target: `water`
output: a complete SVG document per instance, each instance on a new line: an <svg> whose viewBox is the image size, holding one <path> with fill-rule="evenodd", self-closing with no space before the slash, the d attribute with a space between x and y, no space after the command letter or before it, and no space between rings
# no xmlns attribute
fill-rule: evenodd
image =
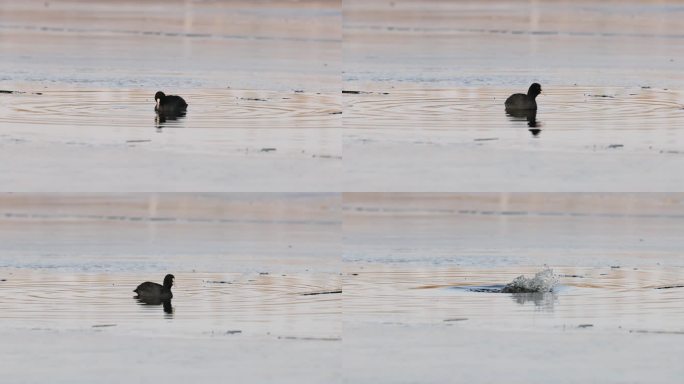
<svg viewBox="0 0 684 384"><path fill-rule="evenodd" d="M345 179L348 185L356 185L372 191L399 189L413 191L474 191L503 190L522 191L605 190L656 191L676 190L683 181L672 170L684 161L681 148L684 133L680 128L684 123L684 95L678 91L659 89L572 86L566 87L543 84L544 93L537 98L539 108L532 125L527 117L507 116L502 103L509 94L524 90L522 85L517 88L463 88L455 90L415 89L394 89L363 94L344 94L344 114ZM408 182L417 178L421 183Z"/></svg>
<svg viewBox="0 0 684 384"><path fill-rule="evenodd" d="M559 382L572 383L598 377L604 382L651 381L666 383L681 372L678 357L682 350L678 341L684 334L682 327L684 288L656 289L684 280L684 268L659 266L635 268L587 267L553 267L559 278L559 285L553 292L521 293L477 292L472 287L488 287L499 291L518 275L530 275L540 270L537 266L505 267L432 266L380 262L346 264L344 303L344 346L358 352L354 356L345 358L345 365L351 368L348 375L353 381L382 380L382 375L374 374L368 363L374 362L408 381L439 382L457 366L470 381L491 382L503 379L522 365L532 367L525 373L526 381L542 383L571 363L593 368L590 373L578 372L559 378ZM375 357L380 352L388 353L382 360ZM541 364L530 363L541 359Z"/></svg>
<svg viewBox="0 0 684 384"><path fill-rule="evenodd" d="M0 223L1 253L0 263L1 321L7 327L22 330L37 328L57 331L89 329L102 324L115 324L118 332L143 333L191 336L234 327L248 334L302 337L339 338L340 293L314 294L340 290L338 195L330 194L215 194L27 195L1 195ZM161 282L166 272L176 275L172 314L165 314L161 306L141 306L134 298L133 288L145 281Z"/></svg>
<svg viewBox="0 0 684 384"><path fill-rule="evenodd" d="M86 4L58 1L48 2L32 0L23 2L5 2L0 20L0 43L3 47L1 88L22 83L49 87L67 84L88 88L130 88L175 89L206 88L265 89L279 91L305 90L311 92L330 92L338 89L340 30L341 12L335 4L321 2L304 5L275 1L259 6L244 1L222 2L167 2L125 3L107 0Z"/></svg>
<svg viewBox="0 0 684 384"><path fill-rule="evenodd" d="M678 191L684 182L675 171L684 165L681 151L684 108L683 85L678 64L684 61L684 50L676 42L684 39L679 5L643 2L617 7L588 1L572 2L474 2L470 1L430 2L406 1L399 3L351 1L345 3L343 89L367 92L343 95L345 183L351 191L444 192L521 191L575 192L590 191ZM544 92L538 99L539 109L534 127L529 127L527 119L506 117L502 103L512 93L525 92L533 81L541 84Z"/></svg>
<svg viewBox="0 0 684 384"><path fill-rule="evenodd" d="M278 336L332 338L341 338L340 322L335 319L339 314L341 302L339 294L310 295L314 293L339 289L340 281L335 275L320 273L271 274L263 273L174 273L177 282L173 289L174 297L171 301L172 313L166 313L161 305L144 305L135 300L132 290L139 284L149 279L161 282L163 275L151 273L66 273L58 271L4 268L2 272L2 320L5 325L14 328L33 328L59 331L95 328L106 325L117 327L117 331L139 334L161 330L164 334L193 336L198 333L210 334L214 332L224 333L228 330L238 330L246 334L257 335L272 334Z"/></svg>
<svg viewBox="0 0 684 384"><path fill-rule="evenodd" d="M0 261L0 268L28 268L34 270L53 270L71 273L138 273L141 280L150 280L149 273L168 270L172 272L206 272L227 271L249 273L267 272L276 273L300 273L308 267L320 272L337 273L339 269L339 195L327 194L127 194L25 195L3 195L0 213L0 249L3 255Z"/></svg>
<svg viewBox="0 0 684 384"><path fill-rule="evenodd" d="M379 2L349 1L345 6L344 28L345 36L345 51L344 74L345 86L394 86L401 88L416 84L424 87L447 88L529 85L535 79L542 84L614 86L647 86L682 89L677 67L684 53L677 41L684 39L684 30L678 20L682 11L680 5L640 2L618 7L589 1L568 2L504 1L481 2L469 1L438 2L406 1L395 5Z"/></svg>
<svg viewBox="0 0 684 384"><path fill-rule="evenodd" d="M578 327L583 324L591 324L592 332L664 332L675 334L683 332L681 325L684 314L680 304L684 294L682 288L656 289L684 280L684 268L580 268L553 268L558 275L558 289L544 293L498 293L505 283L522 274L532 274L539 269L532 267L504 268L446 267L417 267L369 265L347 267L345 279L345 321L350 323L399 324L407 326L422 324L440 326L454 322L467 329L487 329L510 332L535 331L551 332ZM492 287L492 291L483 292L473 288Z"/></svg>
<svg viewBox="0 0 684 384"><path fill-rule="evenodd" d="M666 383L682 372L677 360L683 349L677 341L684 334L682 309L684 272L681 255L682 195L661 194L399 193L348 193L343 196L344 247L343 310L345 347L356 352L344 359L350 382L386 381L390 371L393 381L442 383L456 371L468 382L502 382L525 366L524 381L542 383L550 378L563 383L590 382L600 376L600 382L652 381ZM513 283L552 292L502 293L503 288ZM565 375L565 368L578 365L591 368ZM554 270L543 270L544 263Z"/></svg>
<svg viewBox="0 0 684 384"><path fill-rule="evenodd" d="M526 92L527 83L514 88L497 87L456 89L411 89L361 94L344 94L344 108L350 113L344 119L349 128L379 133L385 130L424 132L457 138L472 133L494 132L516 138L515 130L524 126L506 117L503 104L505 99L513 92ZM678 128L683 118L684 95L680 91L648 88L594 87L542 85L544 91L537 99L539 107L537 114L541 124L556 135L574 135L561 137L566 144L581 147L587 146L582 141L584 133L591 132L593 141L601 139L601 135L630 138L637 131L658 132L665 134L663 140L667 140L667 133L678 135ZM416 122L424 122L419 127Z"/></svg>
<svg viewBox="0 0 684 384"><path fill-rule="evenodd" d="M344 198L345 259L344 295L345 321L351 324L395 324L408 327L418 324L428 324L435 327L455 323L470 330L489 329L504 332L540 331L549 333L592 323L592 330L625 333L640 331L678 333L684 318L681 302L684 289L677 287L684 278L679 231L683 219L681 194L384 194L363 194L346 194ZM500 293L507 287L538 293Z"/></svg>
<svg viewBox="0 0 684 384"><path fill-rule="evenodd" d="M684 218L684 197L680 194L358 194L234 194L8 194L0 196L0 320L4 342L1 348L7 380L39 382L49 375L57 381L69 382L73 360L106 363L89 365L80 379L85 382L126 365L116 380L146 374L149 363L162 368L154 373L167 381L196 378L288 377L293 382L385 381L402 376L421 382L438 382L458 365L475 381L499 379L532 358L545 355L543 367L533 368L540 378L579 359L609 383L650 376L663 383L681 371L675 361L683 345L672 341L682 335L684 266L681 257L681 222ZM177 276L170 312L161 305L140 305L132 291L141 281L160 281L167 272ZM552 292L516 293L493 292L522 277L525 284L542 279L549 286L558 281ZM203 368L189 376L180 369L192 363ZM41 370L29 369L34 362L26 356L41 360ZM425 366L430 367L422 381L416 375ZM377 367L394 369L378 378ZM544 263L554 268L537 276Z"/></svg>
<svg viewBox="0 0 684 384"><path fill-rule="evenodd" d="M669 383L682 375L684 274L681 251L684 198L681 194L535 194L528 191L679 191L684 184L681 153L684 97L682 5L662 3L599 4L593 1L374 1L86 2L28 0L0 5L0 91L0 119L0 183L6 190L54 193L0 195L0 350L3 382L26 382L355 382L506 382L514 375L527 383L626 382ZM170 308L136 302L132 289L142 281L159 281L170 271L178 278ZM544 88L535 117L505 115L502 103L509 94L524 91L534 81ZM152 96L157 90L184 96L190 105L187 116L163 122L154 115ZM528 286L542 279L541 293L500 293L509 282ZM247 194L111 194L115 192L243 191ZM530 279L545 265L557 275ZM526 194L486 194L481 191L520 191ZM76 191L108 194L53 194Z"/></svg>
<svg viewBox="0 0 684 384"><path fill-rule="evenodd" d="M617 265L635 267L662 265L681 266L681 243L679 234L683 215L681 194L518 194L514 193L494 194L370 194L344 194L343 217L346 238L344 260L353 263L382 263L412 265L420 267L425 265L504 268L526 266L538 269L542 266L604 267ZM493 283L504 284L513 280L513 276Z"/></svg>
<svg viewBox="0 0 684 384"><path fill-rule="evenodd" d="M285 382L321 381L331 383L340 372L336 362L342 338L339 194L236 194L80 194L0 194L0 325L3 341L0 351L4 381L20 382L70 382L160 380L171 382L225 378L240 381L247 377L266 381L274 375L286 377ZM137 302L133 288L145 281L160 282L167 272L176 276L170 308ZM190 363L199 369L191 375L183 372ZM77 363L82 366L76 378L72 372ZM299 368L312 363L316 368Z"/></svg>
<svg viewBox="0 0 684 384"><path fill-rule="evenodd" d="M61 127L62 132L71 128L88 127L106 137L108 131L124 128L134 131L138 129L154 132L150 127L163 128L209 129L214 128L254 131L262 129L280 130L302 128L332 129L337 127L339 118L334 115L340 108L335 108L337 96L307 93L221 89L186 89L181 92L190 105L186 116L160 125L154 112L154 91L143 89L72 89L56 90L48 89L37 94L31 92L3 95L2 121L7 127L20 125L37 126L53 132Z"/></svg>
<svg viewBox="0 0 684 384"><path fill-rule="evenodd" d="M0 46L4 55L0 67L0 90L15 92L0 94L0 175L0 185L6 190L64 192L135 191L337 191L341 188L335 175L341 171L341 145L339 87L341 30L341 12L337 4L325 2L301 4L278 2L256 5L251 2L147 2L138 4L103 1L83 3L32 0L23 2L3 2L0 17ZM183 96L190 106L184 118L162 121L155 119L153 94L158 90Z"/></svg>
<svg viewBox="0 0 684 384"><path fill-rule="evenodd" d="M3 154L13 165L3 173L3 185L13 185L13 190L145 191L190 190L218 191L248 189L253 190L279 190L291 184L285 180L298 180L310 189L327 190L340 183L332 176L341 166L341 146L337 96L312 93L213 89L188 89L179 92L190 104L187 115L174 120L160 120L154 111L154 89L80 89L65 87L59 90L52 89L0 95L3 101L0 107L0 145L5 149ZM37 151L49 157L50 161L38 156L24 156ZM88 168L83 166L82 158L90 159Z"/></svg>

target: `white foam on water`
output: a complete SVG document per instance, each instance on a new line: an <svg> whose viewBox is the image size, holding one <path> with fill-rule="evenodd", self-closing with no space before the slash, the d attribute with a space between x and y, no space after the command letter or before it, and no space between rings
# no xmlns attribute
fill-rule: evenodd
<svg viewBox="0 0 684 384"><path fill-rule="evenodd" d="M552 292L558 284L559 280L558 276L554 274L552 269L545 267L545 269L535 274L533 278L528 278L523 275L518 276L510 283L505 286L501 291L505 293L521 293L544 292Z"/></svg>

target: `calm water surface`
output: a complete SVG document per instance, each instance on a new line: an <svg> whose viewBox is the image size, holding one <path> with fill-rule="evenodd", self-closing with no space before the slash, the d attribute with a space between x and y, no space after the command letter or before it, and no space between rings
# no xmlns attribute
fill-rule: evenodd
<svg viewBox="0 0 684 384"><path fill-rule="evenodd" d="M684 121L684 88L678 63L684 62L684 51L679 43L684 37L680 19L681 7L674 3L639 2L619 5L593 2L467 1L410 1L395 3L353 1L345 2L343 89L361 93L344 95L345 184L349 191L405 191L426 192L537 191L560 192L602 191L679 191L684 181L676 170L683 166L681 125ZM525 92L533 81L541 84L544 92L538 99L539 109L533 125L525 118L506 117L502 103L512 93Z"/></svg>
<svg viewBox="0 0 684 384"><path fill-rule="evenodd" d="M4 147L3 156L14 165L3 173L4 185L14 185L13 190L114 191L232 191L247 190L276 191L295 188L299 191L334 190L339 181L336 175L342 161L339 96L311 93L214 89L198 89L173 92L182 95L189 104L187 115L174 119L160 119L154 111L154 89L75 89L66 86L63 90L18 91L23 93L0 94L0 146Z"/></svg>
<svg viewBox="0 0 684 384"><path fill-rule="evenodd" d="M89 274L19 269L3 269L0 274L4 280L0 286L3 293L1 321L8 327L46 328L53 330L83 329L113 326L135 333L152 330L159 331L159 326L171 333L221 332L239 330L247 333L262 334L270 333L283 336L340 338L340 294L335 292L341 289L339 276L321 273L289 275L285 274L187 273L174 273L177 285L173 288L172 313L165 313L163 305L145 305L134 299L133 289L140 283L158 277L151 274Z"/></svg>
<svg viewBox="0 0 684 384"><path fill-rule="evenodd" d="M684 124L684 93L675 90L632 88L563 86L543 85L544 93L537 98L539 108L535 117L535 124L532 128L528 118L510 116L505 113L503 103L511 93L526 92L526 84L517 89L496 87L486 88L471 88L452 90L417 89L393 90L344 95L344 116L345 142L353 146L367 144L371 147L381 145L389 147L393 144L413 144L427 151L432 146L435 152L451 147L455 151L461 147L480 149L473 156L486 158L488 153L503 150L515 150L520 152L521 160L528 154L541 151L553 151L561 153L596 152L609 154L617 152L639 153L652 155L653 160L663 156L681 155L681 145L684 138L681 128ZM472 163L474 159L463 158L462 162ZM540 138L530 142L530 137Z"/></svg>
<svg viewBox="0 0 684 384"><path fill-rule="evenodd" d="M124 3L106 0L87 3L33 0L2 3L0 15L0 46L4 55L0 67L0 90L15 93L0 93L0 164L13 164L0 170L0 183L12 191L218 191L340 191L337 175L341 169L341 146L339 88L341 31L339 2L329 1L298 3L275 1L259 4L251 2L167 2ZM183 96L191 106L185 118L156 120L153 95L158 90Z"/></svg>

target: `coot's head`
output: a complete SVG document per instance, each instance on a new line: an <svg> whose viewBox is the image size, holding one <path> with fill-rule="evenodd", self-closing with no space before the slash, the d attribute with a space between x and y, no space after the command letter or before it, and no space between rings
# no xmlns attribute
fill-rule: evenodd
<svg viewBox="0 0 684 384"><path fill-rule="evenodd" d="M171 288L172 285L173 287L175 277L171 274L167 274L164 279L163 284L164 287L167 288Z"/></svg>
<svg viewBox="0 0 684 384"><path fill-rule="evenodd" d="M542 92L541 85L537 83L534 83L529 87L527 95L533 98L534 98Z"/></svg>
<svg viewBox="0 0 684 384"><path fill-rule="evenodd" d="M155 101L157 101L157 102L161 99L162 99L167 96L162 91L158 91L155 95Z"/></svg>

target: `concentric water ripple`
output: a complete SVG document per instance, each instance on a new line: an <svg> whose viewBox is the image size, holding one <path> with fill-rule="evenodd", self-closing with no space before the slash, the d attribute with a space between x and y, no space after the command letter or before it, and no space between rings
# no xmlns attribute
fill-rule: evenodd
<svg viewBox="0 0 684 384"><path fill-rule="evenodd" d="M339 95L229 90L196 90L179 92L189 103L187 115L176 120L166 120L164 127L205 128L334 128L339 127ZM0 125L7 124L11 125L26 124L46 126L75 126L99 128L136 127L148 127L155 118L153 91L108 89L104 90L49 90L34 92L2 94Z"/></svg>
<svg viewBox="0 0 684 384"><path fill-rule="evenodd" d="M402 90L387 92L373 92L344 95L345 128L380 129L394 129L455 130L483 128L492 129L510 127L510 120L505 114L503 103L507 96L515 91L489 88L438 90ZM684 95L678 91L664 90L616 88L564 87L544 86L544 93L537 99L539 106L537 119L544 122L547 128L562 130L639 130L680 129L684 124Z"/></svg>
<svg viewBox="0 0 684 384"><path fill-rule="evenodd" d="M682 331L684 288L655 289L684 282L684 270L680 268L553 268L560 277L560 286L556 292L545 294L512 294L473 292L463 288L505 284L521 274L530 275L539 270L532 268L481 269L477 268L409 268L367 265L360 268L350 267L345 278L345 316L365 321L441 323L457 317L468 323L495 327L574 326L587 323L606 328L636 329L647 323L649 328L673 331Z"/></svg>
<svg viewBox="0 0 684 384"><path fill-rule="evenodd" d="M154 276L135 274L86 274L4 269L1 273L0 289L3 298L0 308L0 320L20 320L23 325L41 326L45 324L55 328L92 326L105 323L120 326L140 326L142 321L152 328L165 319L173 319L183 326L211 329L217 325L245 327L255 330L286 334L311 328L308 333L336 336L340 311L340 294L311 294L321 292L336 292L342 289L339 276L319 273L300 275L257 273L248 274L226 273L217 274L195 273L176 273L172 314L164 314L161 305L142 305L135 300L132 290L144 280L153 280Z"/></svg>

